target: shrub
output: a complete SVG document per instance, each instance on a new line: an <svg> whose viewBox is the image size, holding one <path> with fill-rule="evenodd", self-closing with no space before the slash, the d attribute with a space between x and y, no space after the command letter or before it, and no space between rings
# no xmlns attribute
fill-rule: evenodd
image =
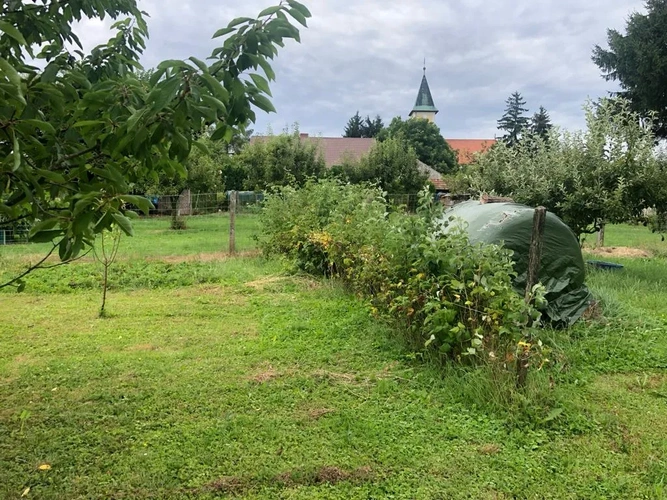
<svg viewBox="0 0 667 500"><path fill-rule="evenodd" d="M518 351L532 350L534 330L527 327L540 317L512 288L513 266L509 251L494 245L471 245L464 230L445 218L441 205L432 202L432 196L424 191L417 214L389 211L382 191L374 187L345 185L329 179L318 183L308 182L303 189L283 188L268 197L261 216L263 228L260 244L266 254L282 254L296 267L307 272L337 278L370 303L374 314L393 318L412 343L442 359L496 362L504 366L515 358Z"/></svg>

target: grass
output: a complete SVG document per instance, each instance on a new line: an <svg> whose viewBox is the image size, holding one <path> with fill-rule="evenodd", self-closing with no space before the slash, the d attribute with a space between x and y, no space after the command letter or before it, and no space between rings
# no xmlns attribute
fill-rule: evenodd
<svg viewBox="0 0 667 500"><path fill-rule="evenodd" d="M170 229L170 217L158 217L144 218L133 221L136 237L124 237L121 243L119 259L130 259L175 256L191 256L202 254L227 252L229 248L229 218L226 214L185 217L188 229L176 231ZM241 252L254 249L256 245L253 236L259 233L259 222L256 214L242 213L236 217L236 249ZM50 244L20 244L0 247L0 257L9 258L42 255L50 249Z"/></svg>
<svg viewBox="0 0 667 500"><path fill-rule="evenodd" d="M100 297L92 263L84 262L42 273L29 282L26 294L2 294L0 303L0 498L18 498L29 486L28 498L289 498L293 499L440 498L665 498L667 477L667 268L663 259L615 259L626 266L621 272L592 272L588 283L604 305L604 318L580 323L568 332L546 332L556 348L554 368L530 375L532 395L516 402L517 414L495 407L484 384L489 374L455 367L440 368L421 362L398 341L390 327L370 317L365 306L333 283L283 274L281 264L255 257L210 261L173 262L155 257L123 261L124 270L113 277L107 319L96 318ZM169 257L188 245L181 241L159 244ZM153 249L159 234L146 232L142 248ZM518 418L520 405L539 406L525 418ZM193 237L206 241L205 230Z"/></svg>
<svg viewBox="0 0 667 500"><path fill-rule="evenodd" d="M660 256L667 256L667 242L663 241L663 235L659 233L652 233L648 228L641 225L620 224L607 227L605 233L605 247L623 247L638 248L650 251L652 254ZM586 237L586 243L589 245L595 245L597 241L597 235L593 234Z"/></svg>

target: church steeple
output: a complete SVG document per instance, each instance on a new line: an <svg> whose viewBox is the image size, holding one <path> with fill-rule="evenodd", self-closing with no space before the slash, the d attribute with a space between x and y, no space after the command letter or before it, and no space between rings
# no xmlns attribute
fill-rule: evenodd
<svg viewBox="0 0 667 500"><path fill-rule="evenodd" d="M426 119L432 122L435 120L435 116L438 112L433 100L426 76L426 65L424 60L424 66L423 70L424 72L419 91L414 107L409 116Z"/></svg>

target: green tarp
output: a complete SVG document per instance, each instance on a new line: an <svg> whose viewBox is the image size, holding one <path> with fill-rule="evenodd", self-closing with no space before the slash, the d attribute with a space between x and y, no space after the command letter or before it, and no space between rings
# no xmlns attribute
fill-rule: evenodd
<svg viewBox="0 0 667 500"><path fill-rule="evenodd" d="M584 312L593 298L584 283L585 277L585 265L577 238L567 225L554 214L547 212L539 277L539 281L545 286L548 305L544 313L553 324L572 325ZM533 221L534 209L523 205L512 203L492 203L482 204L478 201L468 201L454 206L445 212L446 217L453 217L464 221L471 243L482 242L500 244L513 251L513 258L517 275L514 285L519 293L525 293L528 258Z"/></svg>

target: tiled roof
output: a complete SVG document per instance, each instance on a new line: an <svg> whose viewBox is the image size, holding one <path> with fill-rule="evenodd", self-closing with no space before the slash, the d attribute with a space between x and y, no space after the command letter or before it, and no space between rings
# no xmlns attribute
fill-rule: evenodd
<svg viewBox="0 0 667 500"><path fill-rule="evenodd" d="M367 138L323 137L312 137L302 133L300 139L317 145L323 156L327 167L329 168L335 165L340 165L346 157L352 160L358 160L370 151L376 139ZM474 154L484 152L493 145L496 141L495 139L445 139L451 148L458 152L459 162L462 164L467 164L472 162L474 158ZM250 142L266 140L266 136L253 136Z"/></svg>
<svg viewBox="0 0 667 500"><path fill-rule="evenodd" d="M323 155L325 162L327 168L341 164L346 158L354 161L358 160L363 156L369 152L375 142L374 138L357 138L335 137L311 137L303 132L300 136L301 141L315 144ZM267 140L267 136L253 136L250 140L251 143Z"/></svg>
<svg viewBox="0 0 667 500"><path fill-rule="evenodd" d="M445 139L452 149L458 152L458 159L460 164L468 164L472 162L475 154L484 152L496 143L496 139Z"/></svg>
<svg viewBox="0 0 667 500"><path fill-rule="evenodd" d="M356 161L369 152L372 147L375 143L375 139L369 138L322 137L307 137L302 135L301 140L316 144L322 153L327 167L342 164L345 159Z"/></svg>

